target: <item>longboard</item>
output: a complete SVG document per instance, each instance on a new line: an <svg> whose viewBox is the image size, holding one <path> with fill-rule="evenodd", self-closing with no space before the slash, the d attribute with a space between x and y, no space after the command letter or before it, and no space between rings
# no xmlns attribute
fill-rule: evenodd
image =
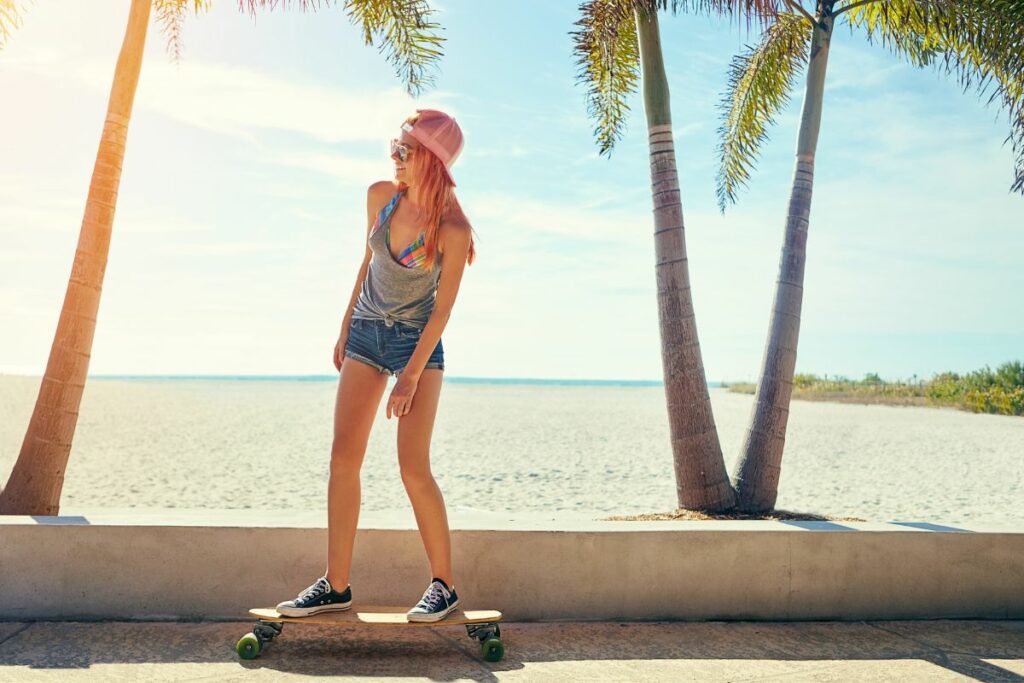
<svg viewBox="0 0 1024 683"><path fill-rule="evenodd" d="M408 627L413 626L466 625L468 637L480 640L483 659L494 662L500 661L504 653L504 645L500 637L500 628L497 622L502 619L502 612L495 610L480 610L464 611L458 608L440 620L432 622L409 621L406 616L408 608L391 606L369 606L358 609L327 611L304 617L291 617L282 615L273 608L255 608L249 610L249 615L258 619L251 632L244 635L236 644L236 651L242 659L255 659L273 639L282 633L285 623L299 623L328 625L347 624L358 624L376 626Z"/></svg>

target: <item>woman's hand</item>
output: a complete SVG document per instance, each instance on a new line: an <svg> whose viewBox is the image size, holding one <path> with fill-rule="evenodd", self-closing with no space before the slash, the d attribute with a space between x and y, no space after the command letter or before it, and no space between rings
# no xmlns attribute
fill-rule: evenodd
<svg viewBox="0 0 1024 683"><path fill-rule="evenodd" d="M386 410L389 420L393 412L397 418L405 415L412 409L412 400L418 385L418 379L409 374L403 372L398 375L398 379L389 397Z"/></svg>
<svg viewBox="0 0 1024 683"><path fill-rule="evenodd" d="M333 364L340 373L341 366L344 359L344 351L347 341L348 334L346 332L341 334L334 349L333 356Z"/></svg>

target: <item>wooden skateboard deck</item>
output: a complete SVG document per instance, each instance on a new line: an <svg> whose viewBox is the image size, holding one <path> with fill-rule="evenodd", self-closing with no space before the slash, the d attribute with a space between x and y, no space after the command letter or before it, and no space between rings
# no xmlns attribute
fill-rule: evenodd
<svg viewBox="0 0 1024 683"><path fill-rule="evenodd" d="M291 622L325 624L356 623L378 625L431 626L450 624L463 624L500 621L503 613L495 610L467 611L457 608L441 620L433 622L409 621L406 616L407 607L393 606L368 606L357 609L355 607L341 611L328 611L305 617L291 617L282 615L274 608L256 608L249 610L249 615L265 620L281 622Z"/></svg>
<svg viewBox="0 0 1024 683"><path fill-rule="evenodd" d="M300 623L329 625L346 624L388 626L424 626L465 625L468 636L480 640L483 657L488 661L499 661L504 653L504 645L500 637L500 628L497 623L502 619L502 612L495 610L454 610L441 620L430 622L409 621L406 616L408 608L393 606L367 606L345 610L327 611L304 617L291 617L282 615L273 608L254 608L249 610L249 615L259 619L251 632L244 635L237 643L236 650L242 659L253 659L261 653L268 643L281 634L285 623Z"/></svg>

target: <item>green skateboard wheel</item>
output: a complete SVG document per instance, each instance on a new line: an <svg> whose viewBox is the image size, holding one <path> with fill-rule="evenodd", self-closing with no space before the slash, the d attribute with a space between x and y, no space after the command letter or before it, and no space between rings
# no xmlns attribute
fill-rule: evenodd
<svg viewBox="0 0 1024 683"><path fill-rule="evenodd" d="M498 638L492 637L485 640L482 644L482 651L484 659L491 662L496 662L502 659L504 652L504 647L503 642Z"/></svg>
<svg viewBox="0 0 1024 683"><path fill-rule="evenodd" d="M236 650L239 656L243 659L251 660L257 657L261 650L261 643L258 637L253 633L247 633L239 640L236 646Z"/></svg>

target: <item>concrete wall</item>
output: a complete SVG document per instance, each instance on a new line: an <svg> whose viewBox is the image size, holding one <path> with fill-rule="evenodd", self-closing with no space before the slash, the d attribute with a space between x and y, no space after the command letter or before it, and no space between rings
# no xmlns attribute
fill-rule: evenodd
<svg viewBox="0 0 1024 683"><path fill-rule="evenodd" d="M506 516L466 510L449 511L456 587L464 608L501 609L509 620L844 620L918 618L1024 618L1024 529L1007 527L947 526L924 523L742 522L601 522L570 515ZM0 516L0 619L167 618L244 619L248 609L290 599L324 572L326 544L325 513L240 510L97 511L57 517ZM414 606L430 579L429 565L411 512L395 515L361 514L351 578L356 605Z"/></svg>

